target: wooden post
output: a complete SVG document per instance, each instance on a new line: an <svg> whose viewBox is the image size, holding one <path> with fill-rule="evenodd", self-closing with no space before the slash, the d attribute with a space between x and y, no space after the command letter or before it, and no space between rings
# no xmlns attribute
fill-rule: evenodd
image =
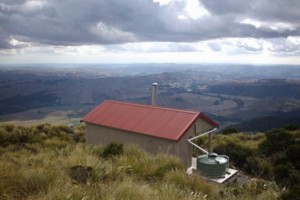
<svg viewBox="0 0 300 200"><path fill-rule="evenodd" d="M211 153L212 153L211 145L212 143L212 133L209 133L208 144L208 152Z"/></svg>

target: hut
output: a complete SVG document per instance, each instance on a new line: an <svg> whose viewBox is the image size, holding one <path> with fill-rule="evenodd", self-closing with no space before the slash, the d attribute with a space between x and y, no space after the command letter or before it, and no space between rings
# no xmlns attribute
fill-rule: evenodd
<svg viewBox="0 0 300 200"><path fill-rule="evenodd" d="M187 140L199 133L203 133L215 128L218 127L218 124L201 112L183 110L161 107L154 105L145 105L139 104L107 100L95 108L81 120L86 123L87 144L96 145L106 145L112 142L116 142L126 144L134 144L151 153L164 153L176 156L183 161L186 167L190 167L192 160L192 146Z"/></svg>

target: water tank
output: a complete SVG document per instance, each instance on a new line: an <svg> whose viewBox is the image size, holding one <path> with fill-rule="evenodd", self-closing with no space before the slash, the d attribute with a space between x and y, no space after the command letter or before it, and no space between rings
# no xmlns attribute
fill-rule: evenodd
<svg viewBox="0 0 300 200"><path fill-rule="evenodd" d="M210 178L220 178L224 177L226 173L226 169L228 168L229 164L229 159L227 156L219 155L218 155L214 153L210 153L206 155L202 155L197 158L197 170L204 176Z"/></svg>

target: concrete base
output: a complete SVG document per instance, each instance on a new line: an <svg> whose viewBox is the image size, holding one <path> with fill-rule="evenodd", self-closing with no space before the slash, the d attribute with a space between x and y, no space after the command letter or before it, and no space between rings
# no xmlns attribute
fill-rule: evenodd
<svg viewBox="0 0 300 200"><path fill-rule="evenodd" d="M210 178L204 177L205 179L222 184L223 183L227 182L230 179L236 176L238 171L238 170L233 169L229 168L227 168L226 173L227 174L223 177L217 178ZM191 167L187 169L187 173L190 174L195 173L193 172L197 172L197 159L193 157L192 160L192 165Z"/></svg>
<svg viewBox="0 0 300 200"><path fill-rule="evenodd" d="M225 177L219 178L212 178L214 179L207 178L207 179L212 181L214 182L221 183L221 184L226 182L230 179L237 175L238 170L233 169L229 168L227 168Z"/></svg>

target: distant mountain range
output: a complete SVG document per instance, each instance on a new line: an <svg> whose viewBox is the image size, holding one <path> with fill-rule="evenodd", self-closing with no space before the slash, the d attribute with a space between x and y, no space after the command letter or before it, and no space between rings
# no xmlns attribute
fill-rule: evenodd
<svg viewBox="0 0 300 200"><path fill-rule="evenodd" d="M203 111L221 123L222 127L232 124L239 124L239 130L261 130L258 124L265 124L264 127L273 128L276 124L295 123L300 122L298 113L300 109L300 66L279 66L213 65L167 64L136 64L132 65L64 65L0 66L0 121L7 121L22 115L22 120L27 117L29 121L33 112L48 114L63 110L68 106L67 114L69 118L82 116L94 106L107 99L113 99L123 101L128 101L146 104L150 104L151 83L159 82L158 104L162 106ZM31 111L30 115L26 114Z"/></svg>

